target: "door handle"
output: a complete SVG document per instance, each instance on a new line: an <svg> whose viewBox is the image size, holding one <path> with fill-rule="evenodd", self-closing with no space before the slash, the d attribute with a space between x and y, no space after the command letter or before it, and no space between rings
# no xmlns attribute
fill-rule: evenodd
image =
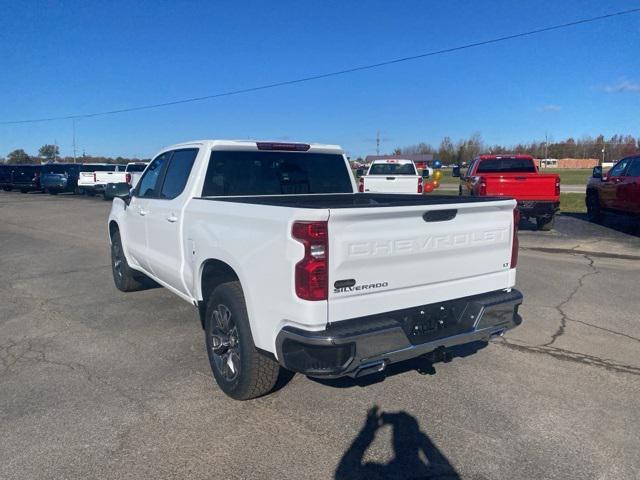
<svg viewBox="0 0 640 480"><path fill-rule="evenodd" d="M174 215L170 215L172 216L167 217L167 221L171 223L175 223L178 219L178 217Z"/></svg>

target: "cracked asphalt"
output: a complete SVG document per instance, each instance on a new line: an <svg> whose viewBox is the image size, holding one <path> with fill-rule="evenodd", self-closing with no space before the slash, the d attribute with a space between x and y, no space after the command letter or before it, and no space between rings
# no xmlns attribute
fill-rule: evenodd
<svg viewBox="0 0 640 480"><path fill-rule="evenodd" d="M458 478L481 479L545 478L564 479L640 479L640 327L640 260L632 258L639 237L605 226L592 229L579 218L561 217L556 233L523 232L517 286L525 294L522 325L494 343L459 349L451 362L432 365L421 359L391 368L387 374L358 383L348 380L318 382L299 375L282 381L282 388L269 396L243 403L229 400L214 386L195 309L161 287L131 294L119 293L112 284L105 226L109 204L98 199L1 192L0 203L0 479L315 478ZM577 249L574 245L596 245L600 235L607 249ZM616 245L623 245L625 258L615 258Z"/></svg>

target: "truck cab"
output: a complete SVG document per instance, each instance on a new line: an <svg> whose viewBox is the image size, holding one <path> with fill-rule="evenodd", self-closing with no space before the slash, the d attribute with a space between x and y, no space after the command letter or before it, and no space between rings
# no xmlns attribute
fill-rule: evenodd
<svg viewBox="0 0 640 480"><path fill-rule="evenodd" d="M623 158L616 163L607 173L603 173L600 166L594 168L591 177L588 181L586 192L586 203L589 220L596 222L601 221L604 215L608 213L625 215L640 219L640 154Z"/></svg>

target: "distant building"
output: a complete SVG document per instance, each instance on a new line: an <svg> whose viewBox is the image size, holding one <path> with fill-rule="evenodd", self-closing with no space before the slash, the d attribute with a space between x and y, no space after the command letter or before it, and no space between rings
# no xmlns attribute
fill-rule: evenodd
<svg viewBox="0 0 640 480"><path fill-rule="evenodd" d="M417 169L424 169L434 160L434 156L431 154L404 154L402 155L368 155L365 159L365 163L369 164L375 160L394 159L399 159L412 160L416 165Z"/></svg>
<svg viewBox="0 0 640 480"><path fill-rule="evenodd" d="M599 159L587 159L565 158L560 159L534 159L539 168L575 169L589 169L599 165Z"/></svg>

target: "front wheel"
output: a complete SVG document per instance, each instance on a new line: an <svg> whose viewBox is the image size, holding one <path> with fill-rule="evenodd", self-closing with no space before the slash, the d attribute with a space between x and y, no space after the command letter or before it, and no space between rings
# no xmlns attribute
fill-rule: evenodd
<svg viewBox="0 0 640 480"><path fill-rule="evenodd" d="M140 276L135 273L129 266L124 253L119 232L115 232L112 238L111 247L111 255L112 271L115 285L120 291L129 292L139 290L143 288L143 285Z"/></svg>
<svg viewBox="0 0 640 480"><path fill-rule="evenodd" d="M537 229L543 231L549 231L553 228L555 217L555 215L551 215L550 217L537 217L536 219Z"/></svg>
<svg viewBox="0 0 640 480"><path fill-rule="evenodd" d="M589 192L586 197L587 214L589 221L596 223L600 223L602 220L602 214L600 206L599 197L597 193Z"/></svg>
<svg viewBox="0 0 640 480"><path fill-rule="evenodd" d="M255 347L249 322L243 293L239 282L228 282L220 285L213 290L208 299L206 309L206 344L210 365L217 384L226 395L237 400L247 400L261 396L271 391L275 386L280 368L276 361L259 352Z"/></svg>

